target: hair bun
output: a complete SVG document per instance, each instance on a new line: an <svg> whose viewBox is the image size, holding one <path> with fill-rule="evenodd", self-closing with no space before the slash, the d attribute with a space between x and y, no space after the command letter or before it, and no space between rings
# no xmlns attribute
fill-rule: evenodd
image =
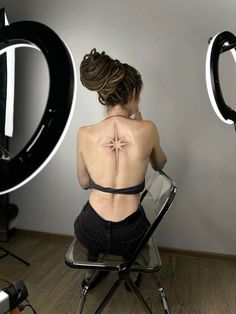
<svg viewBox="0 0 236 314"><path fill-rule="evenodd" d="M125 69L122 63L118 60L114 60L107 55L103 52L101 53L97 52L95 48L90 51L90 53L85 55L81 63L80 68L80 78L83 85L88 89L92 91L97 91L100 97L105 101L109 95L113 93L122 79L124 78L125 74Z"/></svg>

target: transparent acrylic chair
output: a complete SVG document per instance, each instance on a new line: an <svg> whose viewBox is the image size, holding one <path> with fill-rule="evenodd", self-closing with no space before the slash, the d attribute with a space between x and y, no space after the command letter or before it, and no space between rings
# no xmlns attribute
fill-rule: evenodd
<svg viewBox="0 0 236 314"><path fill-rule="evenodd" d="M141 195L141 203L145 211L147 217L150 222L150 226L129 261L125 261L120 257L112 255L108 255L100 254L98 261L92 262L87 260L87 250L75 237L72 242L65 256L65 262L69 267L81 269L94 270L93 275L82 290L79 305L76 313L82 313L86 297L89 290L90 283L94 280L100 271L112 271L118 274L117 279L112 286L103 300L94 313L101 313L123 280L137 298L142 305L144 310L148 313L153 313L144 299L140 291L130 276L131 273L151 273L154 279L160 294L165 313L170 313L170 311L165 293L155 273L161 269L161 261L157 245L157 238L155 232L160 222L171 206L177 190L175 182L162 171L154 173L153 177L150 179Z"/></svg>

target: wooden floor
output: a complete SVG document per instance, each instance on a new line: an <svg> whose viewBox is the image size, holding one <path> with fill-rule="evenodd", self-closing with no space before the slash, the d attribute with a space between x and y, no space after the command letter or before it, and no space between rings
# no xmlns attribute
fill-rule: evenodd
<svg viewBox="0 0 236 314"><path fill-rule="evenodd" d="M0 243L0 246L10 250L32 264L28 267L11 256L0 259L0 277L11 282L20 279L24 281L28 289L30 302L36 310L37 314L75 314L81 290L81 282L83 278L83 271L72 269L64 264L64 256L69 245L71 239L30 235L19 233L8 243ZM236 262L211 258L171 254L166 252L161 254L163 266L159 273L159 277L167 294L172 314L236 314ZM140 314L144 313L142 308L133 295L127 291L121 286L108 305L104 313L125 314ZM156 289L152 275L144 275L140 289L154 313L163 313L160 297ZM109 274L102 283L89 293L86 303L84 313L92 314L115 278L113 274ZM32 313L30 309L26 309L21 313ZM0 289L7 285L0 281Z"/></svg>

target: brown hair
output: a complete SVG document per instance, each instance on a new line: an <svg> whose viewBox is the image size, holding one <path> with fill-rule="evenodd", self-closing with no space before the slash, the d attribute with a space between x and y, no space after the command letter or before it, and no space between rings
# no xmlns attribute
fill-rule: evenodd
<svg viewBox="0 0 236 314"><path fill-rule="evenodd" d="M138 99L142 86L142 81L141 76L137 70L129 65L113 59L109 56L104 53L106 52L98 53L94 47L90 53L85 55L81 63L80 68L80 75L81 83L89 90L98 92L98 98L101 104L109 106L114 106L118 104L125 105L129 100L135 87L135 95Z"/></svg>

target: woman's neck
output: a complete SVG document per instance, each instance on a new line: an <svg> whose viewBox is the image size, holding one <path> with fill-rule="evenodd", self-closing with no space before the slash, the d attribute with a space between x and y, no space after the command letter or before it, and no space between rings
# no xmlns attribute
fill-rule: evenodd
<svg viewBox="0 0 236 314"><path fill-rule="evenodd" d="M108 109L106 114L106 118L114 116L121 116L128 117L132 114L129 109L130 108L125 108L119 105L117 105Z"/></svg>

